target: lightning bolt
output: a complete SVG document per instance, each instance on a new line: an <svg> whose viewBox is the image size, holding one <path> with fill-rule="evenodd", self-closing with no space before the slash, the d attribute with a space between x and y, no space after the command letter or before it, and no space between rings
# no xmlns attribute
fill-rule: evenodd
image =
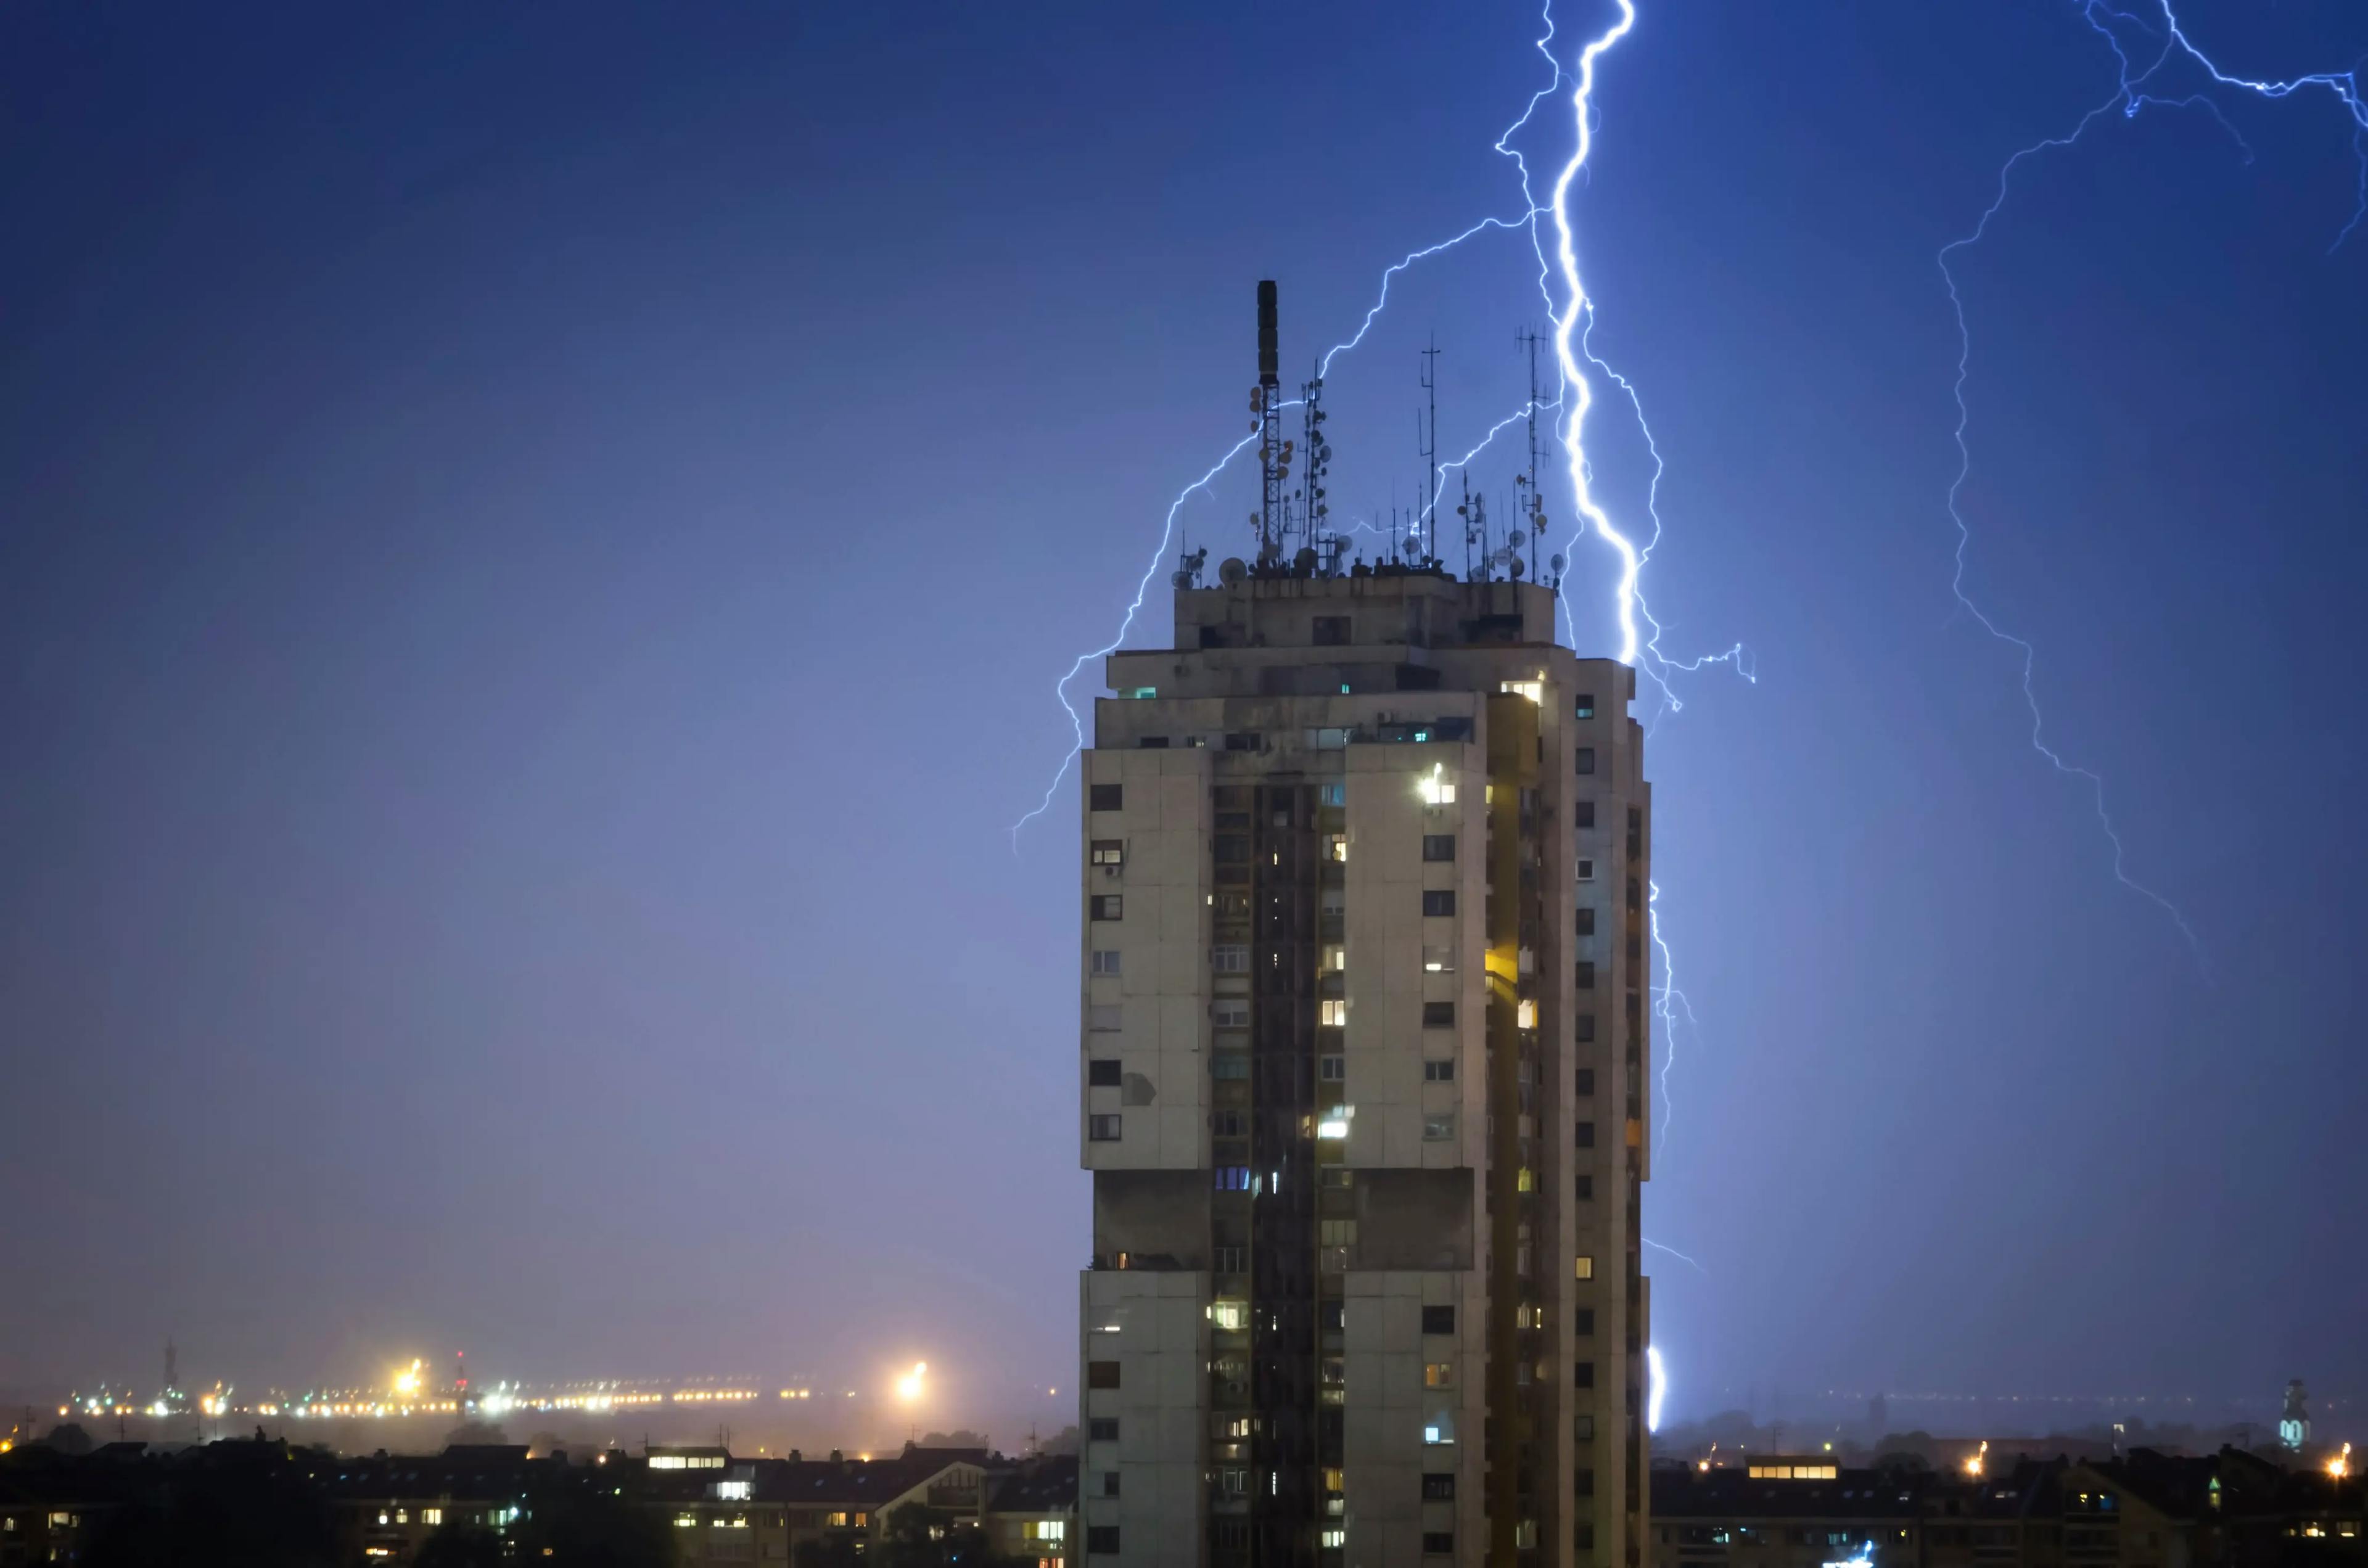
<svg viewBox="0 0 2368 1568"><path fill-rule="evenodd" d="M2109 812L2104 778L2095 770L2071 762L2046 739L2044 712L2035 691L2036 647L2031 641L2006 630L1971 597L1964 585L1971 531L1961 505L1972 461L1968 435L1971 336L1952 259L1979 244L2005 205L2015 169L2030 158L2076 146L2097 121L2118 110L2123 119L2135 119L2146 107L2202 108L2227 131L2249 163L2252 153L2214 100L2201 91L2170 97L2147 87L2176 58L2192 62L2219 85L2241 88L2266 99L2282 99L2308 88L2326 88L2353 122L2352 146L2359 173L2354 210L2329 249L2340 247L2368 214L2368 105L2363 105L2355 72L2313 74L2281 81L2241 77L2225 72L2189 40L2168 0L2159 0L2160 27L2097 0L2078 0L2082 20L2107 43L2118 64L2113 93L2079 118L2069 131L2035 142L2009 154L1998 171L1997 193L1970 233L1943 245L1936 255L1959 336L1960 351L1952 390L1958 415L1952 435L1961 460L1947 494L1947 510L1957 534L1951 587L1957 603L1993 638L2021 653L2021 685L2032 722L2031 745L2059 773L2087 784L2099 824L2111 847L2112 874L2120 884L2162 909L2209 976L2201 939L2182 911L2169 897L2129 874L2125 844ZM2162 40L2150 62L2139 70L2113 23Z"/></svg>

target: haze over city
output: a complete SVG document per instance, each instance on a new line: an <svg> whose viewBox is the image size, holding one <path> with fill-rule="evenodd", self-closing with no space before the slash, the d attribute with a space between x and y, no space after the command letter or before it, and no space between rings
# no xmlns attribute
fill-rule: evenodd
<svg viewBox="0 0 2368 1568"><path fill-rule="evenodd" d="M168 1336L193 1387L377 1389L413 1359L514 1382L754 1391L777 1435L818 1449L962 1430L1008 1446L1079 1423L1079 1274L1097 1263L1092 1181L1079 1169L1082 778L1108 648L1168 649L1182 552L1257 559L1255 456L1177 500L1247 434L1258 280L1280 284L1282 387L1295 393L1325 349L1331 524L1377 560L1429 485L1417 412L1457 459L1530 398L1524 333L1554 334L1570 292L1539 272L1515 150L1540 199L1574 153L1576 53L1622 6L1345 6L261 10L15 8L0 20L0 1000L12 1264L0 1301L0 1392L16 1403L151 1383ZM1943 6L1645 5L1594 74L1591 147L1567 202L1600 358L1586 436L1594 501L1653 551L1641 585L1665 633L1634 657L1654 861L1650 1170L1638 1211L1668 1418L1858 1419L1876 1394L1930 1431L2021 1430L2159 1406L2272 1428L2288 1379L2308 1378L2323 1421L2368 1398L2361 999L2363 740L2356 678L2368 355L2355 93L2260 94L2185 60L2057 147L2131 68L2114 51L2169 36L2144 5L2116 35L2068 0ZM2179 25L2235 77L2344 72L2368 47L2358 7L2192 3ZM1582 662L1620 656L1620 555L1577 519L1554 418L1537 495L1567 557L1554 626ZM1510 518L1531 460L1515 424L1454 477ZM781 1389L811 1386L863 1416L783 1415Z"/></svg>

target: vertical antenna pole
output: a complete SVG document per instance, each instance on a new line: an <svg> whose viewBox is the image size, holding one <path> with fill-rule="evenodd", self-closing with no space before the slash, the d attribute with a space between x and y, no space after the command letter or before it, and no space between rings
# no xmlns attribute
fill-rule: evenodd
<svg viewBox="0 0 2368 1568"><path fill-rule="evenodd" d="M1422 351L1423 368L1420 383L1428 397L1428 428L1422 454L1427 460L1429 483L1422 515L1428 525L1425 549L1427 557L1437 560L1435 511L1440 484L1436 434L1436 383L1435 362L1439 353L1434 337L1430 346Z"/></svg>
<svg viewBox="0 0 2368 1568"><path fill-rule="evenodd" d="M1530 392L1528 422L1529 460L1526 511L1531 547L1531 561L1532 581L1542 581L1536 571L1546 517L1538 481L1539 454L1538 418L1540 393L1537 369L1537 354L1540 338L1533 329L1523 334L1521 339L1528 351Z"/></svg>

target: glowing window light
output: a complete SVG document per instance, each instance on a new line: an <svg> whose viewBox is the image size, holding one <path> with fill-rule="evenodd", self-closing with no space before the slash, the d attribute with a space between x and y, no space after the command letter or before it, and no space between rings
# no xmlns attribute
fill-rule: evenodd
<svg viewBox="0 0 2368 1568"><path fill-rule="evenodd" d="M1434 764L1430 772L1417 781L1417 791L1425 805L1440 806L1456 803L1456 783L1444 778L1443 764Z"/></svg>

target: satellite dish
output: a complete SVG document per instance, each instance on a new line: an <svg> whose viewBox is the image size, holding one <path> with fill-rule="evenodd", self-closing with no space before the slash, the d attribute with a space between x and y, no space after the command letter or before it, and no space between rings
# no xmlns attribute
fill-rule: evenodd
<svg viewBox="0 0 2368 1568"><path fill-rule="evenodd" d="M1294 554L1294 568L1304 572L1312 572L1316 565L1318 559L1317 552L1311 547L1303 547Z"/></svg>
<svg viewBox="0 0 2368 1568"><path fill-rule="evenodd" d="M1503 566L1512 559L1511 551L1508 549L1500 547L1490 558L1497 565Z"/></svg>
<svg viewBox="0 0 2368 1568"><path fill-rule="evenodd" d="M1520 557L1515 556L1509 561L1508 569L1511 576L1517 579L1525 574L1525 563Z"/></svg>
<svg viewBox="0 0 2368 1568"><path fill-rule="evenodd" d="M1526 537L1520 528L1513 528L1508 536L1508 544L1511 547L1518 548L1525 542Z"/></svg>
<svg viewBox="0 0 2368 1568"><path fill-rule="evenodd" d="M1225 559L1219 567L1220 581L1228 585L1235 585L1247 580L1247 571L1246 563L1239 557Z"/></svg>
<svg viewBox="0 0 2368 1568"><path fill-rule="evenodd" d="M1563 554L1556 552L1550 557L1549 564L1552 571L1558 574L1563 572L1566 564L1565 558Z"/></svg>
<svg viewBox="0 0 2368 1568"><path fill-rule="evenodd" d="M1187 589L1190 585L1191 574L1187 570L1178 569L1171 576L1172 586L1178 590Z"/></svg>

